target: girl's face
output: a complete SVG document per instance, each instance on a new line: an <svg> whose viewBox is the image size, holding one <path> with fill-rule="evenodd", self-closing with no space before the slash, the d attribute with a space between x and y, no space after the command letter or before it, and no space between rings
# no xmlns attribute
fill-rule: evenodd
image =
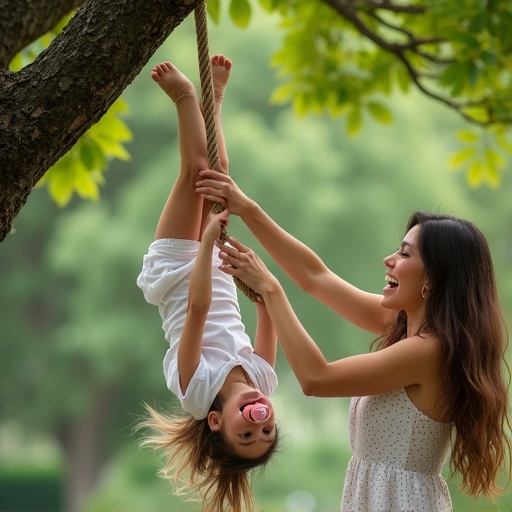
<svg viewBox="0 0 512 512"><path fill-rule="evenodd" d="M422 314L424 309L424 298L421 292L426 293L427 287L425 267L419 251L419 239L420 225L415 225L406 235L397 251L384 259L384 263L387 268L386 275L387 284L383 290L383 297L381 305L386 308L398 311L404 310L409 315L419 312Z"/></svg>
<svg viewBox="0 0 512 512"><path fill-rule="evenodd" d="M222 412L213 411L207 416L211 430L220 430L231 445L237 455L247 458L257 458L263 455L271 448L276 436L276 429L274 411L271 401L261 391L252 389L231 395L223 404ZM269 409L266 419L259 423L246 419L242 413L245 407L255 403L264 404Z"/></svg>

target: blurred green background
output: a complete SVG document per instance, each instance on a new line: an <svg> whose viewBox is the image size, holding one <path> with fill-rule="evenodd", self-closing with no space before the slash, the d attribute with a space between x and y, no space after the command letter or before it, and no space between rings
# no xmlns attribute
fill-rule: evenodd
<svg viewBox="0 0 512 512"><path fill-rule="evenodd" d="M153 236L156 222L178 168L175 109L148 76L152 65L170 59L198 84L196 45L192 20L188 20L175 31L124 95L131 108L127 121L136 137L128 147L133 160L111 164L99 204L75 200L64 210L59 210L42 189L35 190L15 223L15 230L0 247L0 512L132 512L197 511L201 506L174 497L168 484L156 476L160 461L153 453L138 449L132 430L144 401L162 408L177 405L164 383L161 364L166 348L157 308L147 305L135 283L143 255ZM280 43L277 20L257 15L248 30L237 30L227 19L210 29L210 53L223 53L233 59L234 67L224 105L224 127L228 144L231 173L242 189L259 202L282 226L316 250L334 271L361 288L378 293L384 285L383 258L397 248L407 217L416 209L436 209L475 221L488 238L494 258L505 316L509 321L512 302L512 209L510 205L511 177L504 175L501 189L469 189L463 175L449 171L447 162L455 147L454 130L463 125L456 115L416 94L390 98L395 120L389 128L366 118L363 131L356 139L347 138L341 119L294 117L289 108L270 105L268 99L277 82L269 59ZM277 367L280 385L274 396L282 433L281 451L264 473L256 477L254 486L258 512L336 512L339 508L344 472L350 453L347 416L349 400L304 397L280 352ZM329 359L367 351L373 337L359 331L304 294L273 265L238 219L232 218L229 232L256 249L281 279L301 320ZM482 500L475 502L459 493L456 478L449 484L455 512L512 510L512 496L508 493L495 504ZM243 295L240 299L249 334L255 329L253 306Z"/></svg>

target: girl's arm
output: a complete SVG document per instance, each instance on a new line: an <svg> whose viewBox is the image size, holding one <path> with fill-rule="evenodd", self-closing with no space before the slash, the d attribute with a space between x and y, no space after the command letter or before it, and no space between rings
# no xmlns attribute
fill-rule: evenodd
<svg viewBox="0 0 512 512"><path fill-rule="evenodd" d="M219 214L210 216L202 238L196 261L191 273L188 294L188 301L187 312L178 348L178 368L182 393L185 393L200 360L205 323L212 302L212 254L215 241L219 236L221 227L227 225L227 210Z"/></svg>
<svg viewBox="0 0 512 512"><path fill-rule="evenodd" d="M228 264L222 267L226 273L239 277L249 286L262 295L283 351L305 394L324 397L355 396L378 394L415 384L427 385L438 376L441 354L439 345L433 338L416 336L401 341L385 349L373 353L349 357L332 362L327 361L318 347L299 321L278 281L255 254L236 241L233 249L228 248L220 255Z"/></svg>
<svg viewBox="0 0 512 512"><path fill-rule="evenodd" d="M206 170L199 173L203 179L198 184L197 192L203 194L205 198L216 201L229 207L230 213L239 215L244 222L274 260L293 281L302 289L313 296L352 323L363 329L379 335L383 333L393 313L381 307L381 295L365 292L347 282L331 271L314 251L287 232L268 216L258 204L246 196L237 186L229 176Z"/></svg>
<svg viewBox="0 0 512 512"><path fill-rule="evenodd" d="M274 367L276 362L277 342L277 336L272 321L264 303L262 302L255 302L257 314L257 324L254 342L254 352L266 361L270 366Z"/></svg>

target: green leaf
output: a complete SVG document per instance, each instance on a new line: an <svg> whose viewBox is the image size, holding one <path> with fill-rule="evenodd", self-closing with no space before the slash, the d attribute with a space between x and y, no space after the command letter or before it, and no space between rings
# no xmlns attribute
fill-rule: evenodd
<svg viewBox="0 0 512 512"><path fill-rule="evenodd" d="M88 133L91 138L95 140L106 138L117 141L130 141L133 137L131 132L127 125L120 119L111 114L111 116L107 113L97 124L92 126Z"/></svg>
<svg viewBox="0 0 512 512"><path fill-rule="evenodd" d="M498 188L501 183L501 177L498 168L493 166L487 166L485 169L485 181L493 188Z"/></svg>
<svg viewBox="0 0 512 512"><path fill-rule="evenodd" d="M361 130L362 126L362 116L361 109L355 105L354 108L350 112L347 117L346 124L346 129L349 136L354 137L358 135Z"/></svg>
<svg viewBox="0 0 512 512"><path fill-rule="evenodd" d="M251 16L251 8L248 0L231 0L230 8L229 10L231 19L232 19L235 25L241 28L245 28L249 25Z"/></svg>
<svg viewBox="0 0 512 512"><path fill-rule="evenodd" d="M467 173L467 179L468 183L472 188L476 188L482 183L483 179L483 164L479 161L474 161L470 166Z"/></svg>
<svg viewBox="0 0 512 512"><path fill-rule="evenodd" d="M491 167L496 168L502 168L506 166L505 160L501 154L491 148L487 148L484 152L487 164Z"/></svg>
<svg viewBox="0 0 512 512"><path fill-rule="evenodd" d="M461 68L459 62L453 62L446 67L442 73L440 77L439 82L443 85L450 85L454 83L458 78L461 73Z"/></svg>
<svg viewBox="0 0 512 512"><path fill-rule="evenodd" d="M275 0L260 0L260 4L265 11L269 13L273 12L277 7L279 3Z"/></svg>
<svg viewBox="0 0 512 512"><path fill-rule="evenodd" d="M283 104L289 101L293 94L295 88L293 83L291 82L280 86L275 89L272 94L270 100L272 104L276 104L278 105Z"/></svg>
<svg viewBox="0 0 512 512"><path fill-rule="evenodd" d="M453 63L448 66L441 75L440 80L439 80L441 84L452 88L451 93L453 96L457 96L461 94L468 83L473 89L476 87L480 74L480 70L473 60L466 60Z"/></svg>
<svg viewBox="0 0 512 512"><path fill-rule="evenodd" d="M207 12L215 23L218 24L220 20L220 1L218 0L207 0L206 5Z"/></svg>
<svg viewBox="0 0 512 512"><path fill-rule="evenodd" d="M107 163L107 158L105 154L97 143L93 140L88 140L88 145L93 157L94 161L94 165L91 171L100 170L105 170Z"/></svg>
<svg viewBox="0 0 512 512"><path fill-rule="evenodd" d="M344 89L339 89L334 91L331 90L326 102L326 108L332 117L337 117L345 113L350 107L348 90Z"/></svg>
<svg viewBox="0 0 512 512"><path fill-rule="evenodd" d="M392 114L385 106L380 103L376 102L370 102L366 105L370 113L375 119L384 124L391 124L393 120Z"/></svg>
<svg viewBox="0 0 512 512"><path fill-rule="evenodd" d="M82 168L78 168L75 177L74 187L76 191L82 198L91 200L96 201L99 199L99 190L97 184L94 179L94 175L93 175Z"/></svg>
<svg viewBox="0 0 512 512"><path fill-rule="evenodd" d="M312 107L311 97L307 94L297 94L293 99L293 107L295 112L297 116L301 117L305 117L309 112Z"/></svg>
<svg viewBox="0 0 512 512"><path fill-rule="evenodd" d="M466 63L466 73L467 81L473 89L476 87L478 80L480 72L478 68L474 62L470 61Z"/></svg>
<svg viewBox="0 0 512 512"><path fill-rule="evenodd" d="M101 170L105 169L107 162L106 154L93 138L85 134L78 142L74 149L79 149L79 155L83 165L89 171Z"/></svg>
<svg viewBox="0 0 512 512"><path fill-rule="evenodd" d="M468 27L471 33L476 34L481 33L484 29L486 25L487 21L487 14L483 9L471 20Z"/></svg>
<svg viewBox="0 0 512 512"><path fill-rule="evenodd" d="M450 158L449 163L450 168L457 168L461 166L468 160L475 155L476 151L473 147L461 150L457 152Z"/></svg>
<svg viewBox="0 0 512 512"><path fill-rule="evenodd" d="M21 53L19 53L15 55L15 56L11 61L9 65L9 70L15 72L15 71L19 71L23 66L23 58Z"/></svg>
<svg viewBox="0 0 512 512"><path fill-rule="evenodd" d="M85 143L81 145L80 152L81 159L85 167L89 170L93 170L95 166L95 161L93 151L91 150L91 146Z"/></svg>
<svg viewBox="0 0 512 512"><path fill-rule="evenodd" d="M480 44L477 38L470 34L466 32L458 31L453 31L447 34L449 40L456 42L464 46L475 49L479 48Z"/></svg>
<svg viewBox="0 0 512 512"><path fill-rule="evenodd" d="M498 61L496 55L493 51L489 50L485 50L480 53L480 59L486 64L493 65L497 64Z"/></svg>
<svg viewBox="0 0 512 512"><path fill-rule="evenodd" d="M462 110L463 113L472 119L480 123L484 123L488 122L489 118L487 111L485 107L467 107Z"/></svg>
<svg viewBox="0 0 512 512"><path fill-rule="evenodd" d="M460 74L454 82L451 91L451 95L454 97L458 96L463 92L466 82L466 75L465 75Z"/></svg>
<svg viewBox="0 0 512 512"><path fill-rule="evenodd" d="M505 134L500 134L496 136L496 141L499 147L508 152L508 153L512 153L512 143L507 140L505 136Z"/></svg>
<svg viewBox="0 0 512 512"><path fill-rule="evenodd" d="M462 130L457 133L457 139L461 142L471 144L475 143L479 141L479 137L478 134L471 130Z"/></svg>
<svg viewBox="0 0 512 512"><path fill-rule="evenodd" d="M108 114L125 114L129 111L129 107L126 101L125 101L121 98L119 98L112 104L108 111Z"/></svg>
<svg viewBox="0 0 512 512"><path fill-rule="evenodd" d="M407 93L410 89L411 81L410 77L405 68L402 64L395 67L395 73L398 84L400 89L403 93Z"/></svg>
<svg viewBox="0 0 512 512"><path fill-rule="evenodd" d="M55 171L49 180L48 187L49 194L57 205L62 208L68 204L72 196L74 187L75 175L73 166L67 169L60 167L56 173Z"/></svg>
<svg viewBox="0 0 512 512"><path fill-rule="evenodd" d="M119 143L115 141L111 140L107 138L101 138L96 141L99 147L109 156L115 157L128 162L131 158L131 156L125 148Z"/></svg>

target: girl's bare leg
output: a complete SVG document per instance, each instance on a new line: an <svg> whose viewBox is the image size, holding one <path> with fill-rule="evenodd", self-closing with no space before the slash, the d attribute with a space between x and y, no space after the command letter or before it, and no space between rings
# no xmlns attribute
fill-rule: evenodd
<svg viewBox="0 0 512 512"><path fill-rule="evenodd" d="M232 66L232 61L222 55L218 54L211 57L211 68L213 88L213 95L215 114L215 122L219 161L221 168L224 173L228 174L228 167L229 163L224 135L222 127L222 105L224 98L224 93L229 79ZM211 203L206 200L203 209L203 221L206 217L211 209Z"/></svg>
<svg viewBox="0 0 512 512"><path fill-rule="evenodd" d="M212 73L213 91L215 110L216 132L220 164L223 171L228 174L228 158L225 140L222 125L222 106L226 87L229 79L232 66L232 61L221 55L214 55L211 60L212 68Z"/></svg>
<svg viewBox="0 0 512 512"><path fill-rule="evenodd" d="M179 173L163 210L156 229L155 239L168 238L178 238L196 240L200 239L203 207L203 200L195 191L195 184L198 178L198 170L208 169L208 160L204 122L194 87L190 80L169 62L165 62L155 66L151 75L153 79L171 99L176 107L178 118L178 132L181 161Z"/></svg>

